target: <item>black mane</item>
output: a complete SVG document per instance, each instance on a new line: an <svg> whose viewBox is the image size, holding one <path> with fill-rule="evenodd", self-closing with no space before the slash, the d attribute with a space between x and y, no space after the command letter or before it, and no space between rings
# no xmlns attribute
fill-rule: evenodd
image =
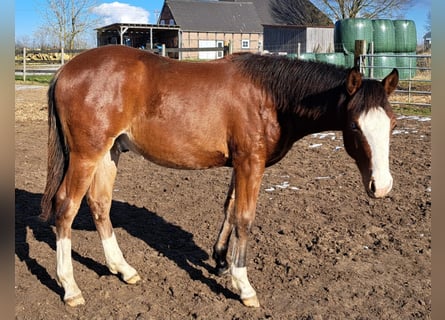
<svg viewBox="0 0 445 320"><path fill-rule="evenodd" d="M316 118L333 108L341 107L349 97L346 92L345 84L349 69L331 64L320 62L291 59L286 57L268 56L247 53L233 55L233 61L239 65L243 73L255 83L262 87L273 97L277 110L286 113L291 113L312 118ZM380 82L375 80L364 79L360 90L352 97L353 101L350 105L354 105L354 112L360 113L373 107L384 106L387 96Z"/></svg>
<svg viewBox="0 0 445 320"><path fill-rule="evenodd" d="M273 97L277 109L283 112L301 113L312 112L316 112L317 107L324 109L329 103L329 98L328 93L334 91L343 91L348 69L330 64L311 61L294 60L284 57L268 56L264 56L253 54L243 54L234 57L234 61L239 64L243 73L249 77L254 82L264 88ZM318 94L326 92L325 101L307 101ZM341 92L337 92L338 97Z"/></svg>

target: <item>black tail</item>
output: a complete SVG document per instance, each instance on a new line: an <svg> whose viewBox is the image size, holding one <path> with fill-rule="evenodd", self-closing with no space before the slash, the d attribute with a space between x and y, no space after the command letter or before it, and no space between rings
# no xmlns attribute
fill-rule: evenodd
<svg viewBox="0 0 445 320"><path fill-rule="evenodd" d="M58 78L59 71L54 77L49 87L48 94L48 124L49 128L48 135L48 147L47 170L47 178L45 190L41 202L41 210L40 218L46 221L50 219L54 214L54 197L60 186L67 170L69 159L69 154L68 149L56 108L55 101L55 90Z"/></svg>

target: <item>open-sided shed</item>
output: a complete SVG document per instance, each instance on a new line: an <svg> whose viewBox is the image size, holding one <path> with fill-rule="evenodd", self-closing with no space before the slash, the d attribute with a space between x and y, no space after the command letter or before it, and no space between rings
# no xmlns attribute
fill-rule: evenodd
<svg viewBox="0 0 445 320"><path fill-rule="evenodd" d="M180 31L180 27L173 25L140 24L122 23L115 23L113 24L102 27L96 29L97 33L97 46L102 46L110 44L120 44L143 49L155 49L158 44L163 43L172 47L177 47L178 43L177 41Z"/></svg>

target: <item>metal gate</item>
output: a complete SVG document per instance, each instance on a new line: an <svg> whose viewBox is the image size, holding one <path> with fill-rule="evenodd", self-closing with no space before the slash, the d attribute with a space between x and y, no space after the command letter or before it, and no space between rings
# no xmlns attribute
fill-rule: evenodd
<svg viewBox="0 0 445 320"><path fill-rule="evenodd" d="M385 76L391 72L393 68L397 68L399 72L400 82L395 92L390 98L391 104L422 106L427 107L431 107L431 54L426 55L410 54L395 54L383 53L381 54L370 54L360 55L359 62L360 71L366 77L380 80Z"/></svg>

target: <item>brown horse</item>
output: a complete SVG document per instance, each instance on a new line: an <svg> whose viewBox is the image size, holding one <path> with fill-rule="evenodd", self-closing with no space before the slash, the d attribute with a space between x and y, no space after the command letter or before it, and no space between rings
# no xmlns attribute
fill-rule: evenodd
<svg viewBox="0 0 445 320"><path fill-rule="evenodd" d="M48 168L47 182L42 202L42 217L47 219L55 215L56 233L57 275L64 289L64 301L72 307L85 302L73 276L71 256L71 226L85 194L102 242L107 264L111 272L120 274L125 282L132 284L140 280L137 271L126 262L118 245L109 216L112 199L112 192L120 153L131 150L162 166L181 169L203 169L222 166L233 166L232 180L225 205L225 218L215 244L213 256L218 274L230 272L234 287L239 290L242 302L248 306L260 306L256 294L249 282L246 269L246 250L249 231L254 220L258 193L265 168L277 162L285 156L294 142L308 134L328 130L342 130L346 150L357 163L367 194L376 198L385 196L392 187L392 179L389 169L389 150L390 134L396 123L387 97L398 85L398 73L396 69L382 81L364 79L356 69L346 69L327 64L248 54L238 54L215 61L201 63L181 62L123 46L111 46L93 49L79 55L60 69L54 78L48 92L49 109ZM235 239L230 268L226 258L229 241L233 229Z"/></svg>

